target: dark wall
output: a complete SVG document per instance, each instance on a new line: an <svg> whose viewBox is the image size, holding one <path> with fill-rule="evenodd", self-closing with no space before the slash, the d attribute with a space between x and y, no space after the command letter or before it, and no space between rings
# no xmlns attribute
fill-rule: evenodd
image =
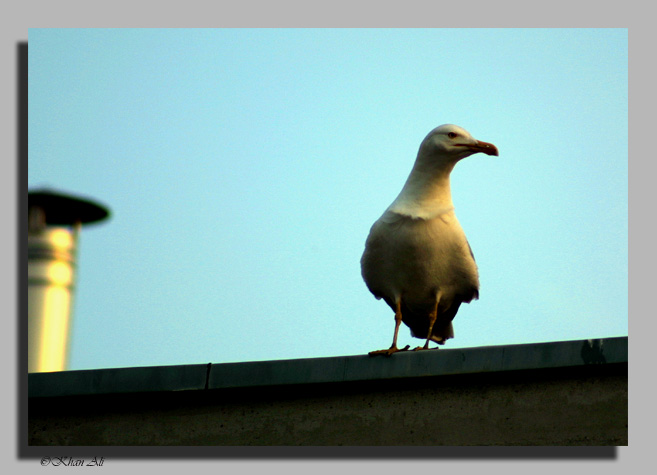
<svg viewBox="0 0 657 475"><path fill-rule="evenodd" d="M574 367L354 382L141 393L30 398L28 410L28 445L230 445L234 446L253 445L369 445L539 445L562 446L585 445L627 446L627 409L628 399L627 362Z"/></svg>

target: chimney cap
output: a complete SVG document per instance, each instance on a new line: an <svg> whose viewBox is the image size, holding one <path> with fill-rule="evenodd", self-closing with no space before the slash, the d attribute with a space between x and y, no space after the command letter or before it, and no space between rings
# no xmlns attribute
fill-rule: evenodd
<svg viewBox="0 0 657 475"><path fill-rule="evenodd" d="M41 189L28 192L28 208L37 207L44 211L46 224L51 225L71 225L77 223L87 224L100 221L106 219L109 215L109 209L88 199L74 196L53 191L49 189Z"/></svg>

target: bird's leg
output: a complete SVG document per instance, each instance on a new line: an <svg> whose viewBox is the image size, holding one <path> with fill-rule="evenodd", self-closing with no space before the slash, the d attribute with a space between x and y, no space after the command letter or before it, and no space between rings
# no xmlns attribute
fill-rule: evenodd
<svg viewBox="0 0 657 475"><path fill-rule="evenodd" d="M429 349L429 342L431 338L432 334L432 330L435 323L437 319L438 307L440 300L442 292L439 290L436 300L435 304L433 309L429 315L429 327L426 341L424 346L422 347L419 346L414 349L414 351L423 350Z"/></svg>
<svg viewBox="0 0 657 475"><path fill-rule="evenodd" d="M394 333L393 340L391 348L397 350L397 346L396 347L397 341L398 333L401 322L402 324L401 302L401 298L399 298L396 303L395 320L396 323ZM398 350L399 351L403 351L407 350L410 346L406 346L403 350Z"/></svg>
<svg viewBox="0 0 657 475"><path fill-rule="evenodd" d="M396 300L395 323L396 321L392 345L389 349L380 350L369 352L370 356L382 354L389 356L396 352L401 351L405 351L409 349L409 345L408 345L402 349L397 349L397 338L400 325L402 321L401 304L401 298Z"/></svg>

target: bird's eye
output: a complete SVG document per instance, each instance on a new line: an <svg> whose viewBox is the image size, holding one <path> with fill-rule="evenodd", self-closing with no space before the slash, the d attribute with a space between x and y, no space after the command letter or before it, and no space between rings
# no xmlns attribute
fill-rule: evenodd
<svg viewBox="0 0 657 475"><path fill-rule="evenodd" d="M457 137L457 134L453 132L450 132L447 134L450 139L453 139Z"/></svg>

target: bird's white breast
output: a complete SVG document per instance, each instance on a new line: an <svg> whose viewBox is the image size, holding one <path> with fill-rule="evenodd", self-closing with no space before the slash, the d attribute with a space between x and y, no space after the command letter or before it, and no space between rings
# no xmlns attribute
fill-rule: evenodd
<svg viewBox="0 0 657 475"><path fill-rule="evenodd" d="M439 288L445 297L449 298L464 288L478 288L478 272L464 233L453 211L446 212L432 219L415 219L388 211L372 226L361 263L364 280L372 292L378 297L383 297L389 303L402 295L407 304L414 306L431 305Z"/></svg>

